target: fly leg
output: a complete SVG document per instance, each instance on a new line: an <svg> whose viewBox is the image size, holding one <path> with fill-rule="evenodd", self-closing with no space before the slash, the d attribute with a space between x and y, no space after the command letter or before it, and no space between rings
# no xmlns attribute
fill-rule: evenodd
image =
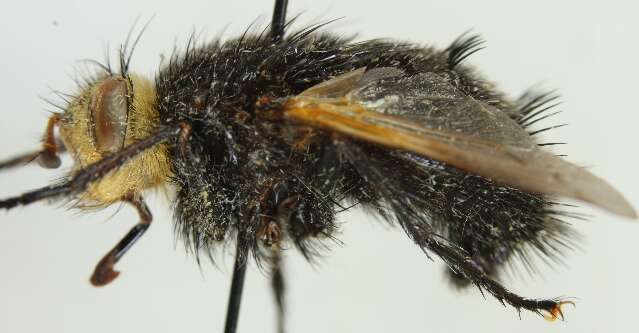
<svg viewBox="0 0 639 333"><path fill-rule="evenodd" d="M56 126L58 126L62 119L62 115L58 113L53 113L49 118L45 132L42 141L42 148L39 150L18 155L3 161L0 161L0 170L22 166L36 159L42 167L51 169L59 167L61 163L61 161L58 154L64 152L65 148L61 141L56 140L54 132Z"/></svg>
<svg viewBox="0 0 639 333"><path fill-rule="evenodd" d="M103 286L114 280L120 273L113 269L114 266L145 232L151 224L152 219L152 215L141 196L139 196L122 199L134 206L137 210L141 220L118 242L114 248L105 255L97 265L93 274L90 280L94 286Z"/></svg>
<svg viewBox="0 0 639 333"><path fill-rule="evenodd" d="M277 307L277 333L285 333L285 282L283 273L281 249L280 251L279 249L274 251L272 267L271 285L274 297Z"/></svg>

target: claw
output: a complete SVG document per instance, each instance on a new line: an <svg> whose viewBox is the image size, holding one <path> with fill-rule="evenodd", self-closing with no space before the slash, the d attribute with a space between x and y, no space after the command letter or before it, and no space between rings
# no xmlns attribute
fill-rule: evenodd
<svg viewBox="0 0 639 333"><path fill-rule="evenodd" d="M550 321L554 321L558 319L564 320L564 316L562 310L562 306L568 304L572 305L573 307L577 307L576 306L575 302L571 301L560 301L550 310L545 311L543 315L546 320Z"/></svg>

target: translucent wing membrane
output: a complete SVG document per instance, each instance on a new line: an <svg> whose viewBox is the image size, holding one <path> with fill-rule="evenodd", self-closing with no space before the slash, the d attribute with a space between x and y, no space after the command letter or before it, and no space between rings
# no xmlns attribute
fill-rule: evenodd
<svg viewBox="0 0 639 333"><path fill-rule="evenodd" d="M367 71L360 68L313 87L284 103L284 115L287 119L331 131L345 136L391 148L409 151L529 192L564 196L578 199L630 218L637 218L635 210L621 194L603 180L587 171L537 147L526 131L504 113L472 98L457 89L443 77L433 73L427 73L410 76L395 68L380 68Z"/></svg>

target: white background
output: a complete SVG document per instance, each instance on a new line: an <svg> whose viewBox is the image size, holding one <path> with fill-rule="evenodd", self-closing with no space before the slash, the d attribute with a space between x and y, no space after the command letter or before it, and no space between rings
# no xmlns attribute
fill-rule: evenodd
<svg viewBox="0 0 639 333"><path fill-rule="evenodd" d="M303 13L300 23L345 16L343 20L328 28L340 34L360 33L360 38L391 37L444 47L462 32L472 27L486 38L489 46L469 60L513 96L542 81L545 88L558 88L564 97L563 114L544 123L569 122L570 126L548 133L549 140L570 142L557 151L569 154L569 160L589 167L618 188L639 208L639 190L636 174L639 112L636 101L639 71L637 6L629 1L602 1L599 5L578 1L405 1L309 1L292 1L289 14ZM636 332L638 264L639 225L585 206L578 211L594 215L590 222L574 222L585 236L581 250L566 254L567 267L543 268L541 276L515 276L504 281L512 290L530 297L576 296L577 309L566 308L567 321L549 323L535 315L503 307L489 296L484 300L476 289L458 293L448 288L440 261L431 262L400 232L354 211L342 215L344 247L337 247L315 268L304 262L298 254L289 250L287 261L289 292L289 332ZM217 269L205 261L201 270L178 242L175 246L169 205L159 197L150 201L155 218L151 229L117 266L123 273L112 285L96 290L87 281L98 259L138 220L135 213L127 207L114 216L115 207L98 213L82 214L42 203L0 214L0 332L222 332L232 261L228 256ZM73 91L73 71L81 58L102 58L105 43L115 46L122 42L137 15L144 20L156 15L136 52L132 67L139 72L153 76L158 67L160 54L169 54L175 44L182 45L194 28L210 38L227 25L225 36L237 35L260 14L268 22L272 8L271 1L137 1L22 1L3 6L0 16L1 59L0 64L0 156L7 156L36 147L46 121L47 107L37 96L52 97L51 90ZM267 279L253 267L249 269L239 327L240 332L274 332L274 309ZM0 198L46 184L63 173L30 167L0 175Z"/></svg>

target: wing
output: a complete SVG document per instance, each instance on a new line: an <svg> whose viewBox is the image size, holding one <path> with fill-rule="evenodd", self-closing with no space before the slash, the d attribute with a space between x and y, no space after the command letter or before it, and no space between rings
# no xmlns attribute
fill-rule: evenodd
<svg viewBox="0 0 639 333"><path fill-rule="evenodd" d="M312 87L298 96L288 99L284 104L284 117L291 121L319 128L359 140L394 149L398 149L412 152L528 192L565 196L578 199L630 218L638 218L635 210L621 194L603 180L587 171L539 148L524 129L502 112L476 100L459 91L438 74L426 73L408 76L400 70L392 68L381 68L368 71L359 69Z"/></svg>

